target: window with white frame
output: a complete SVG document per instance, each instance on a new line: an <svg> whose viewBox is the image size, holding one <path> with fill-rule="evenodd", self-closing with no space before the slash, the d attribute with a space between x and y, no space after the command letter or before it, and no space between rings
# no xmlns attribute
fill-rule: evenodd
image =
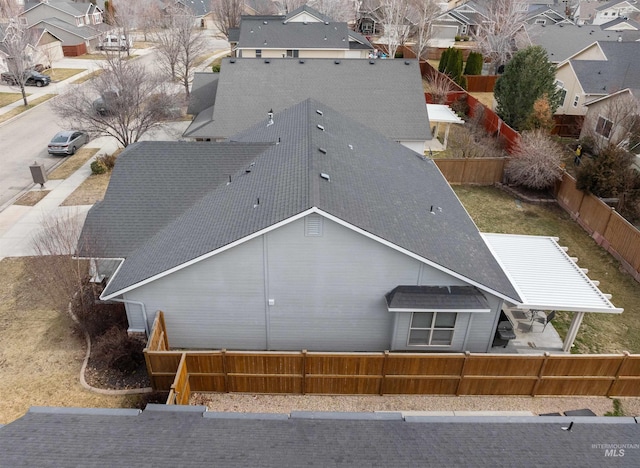
<svg viewBox="0 0 640 468"><path fill-rule="evenodd" d="M546 24L546 20L544 19L536 19L535 22L535 24L545 25Z"/></svg>
<svg viewBox="0 0 640 468"><path fill-rule="evenodd" d="M412 312L410 328L407 343L408 346L450 346L452 343L457 314L448 312Z"/></svg>
<svg viewBox="0 0 640 468"><path fill-rule="evenodd" d="M260 49L256 49L255 53L255 57L257 58L261 58L262 56L262 50Z"/></svg>
<svg viewBox="0 0 640 468"><path fill-rule="evenodd" d="M289 58L298 58L299 56L299 50L287 50L286 55Z"/></svg>
<svg viewBox="0 0 640 468"><path fill-rule="evenodd" d="M560 80L556 80L555 83L556 88L559 90L560 94L560 107L564 106L565 98L566 100L567 91L564 87L564 83Z"/></svg>
<svg viewBox="0 0 640 468"><path fill-rule="evenodd" d="M572 105L574 106L572 107L577 107L579 102L579 95L575 95L574 100Z"/></svg>
<svg viewBox="0 0 640 468"><path fill-rule="evenodd" d="M600 135L609 140L612 130L613 122L605 117L599 116L598 115L598 119L596 123L595 132Z"/></svg>

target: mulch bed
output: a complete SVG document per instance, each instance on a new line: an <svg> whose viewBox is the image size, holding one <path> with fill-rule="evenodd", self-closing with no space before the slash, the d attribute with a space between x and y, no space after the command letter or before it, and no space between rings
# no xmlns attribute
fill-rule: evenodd
<svg viewBox="0 0 640 468"><path fill-rule="evenodd" d="M97 388L115 390L136 389L150 387L150 382L145 363L143 363L134 371L130 373L124 373L108 367L105 363L90 358L85 373L85 378L88 384Z"/></svg>
<svg viewBox="0 0 640 468"><path fill-rule="evenodd" d="M535 204L539 204L556 203L556 199L550 191L546 190L534 190L522 186L499 184L496 184L498 188L525 202Z"/></svg>

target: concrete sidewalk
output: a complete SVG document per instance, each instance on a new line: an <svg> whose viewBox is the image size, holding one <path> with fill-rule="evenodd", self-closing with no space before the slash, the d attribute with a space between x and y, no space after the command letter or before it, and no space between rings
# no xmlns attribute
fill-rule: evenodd
<svg viewBox="0 0 640 468"><path fill-rule="evenodd" d="M81 226L91 205L81 206L61 206L65 199L91 175L90 163L96 158L91 158L73 174L64 180L48 180L43 189L50 192L34 206L23 206L10 203L0 208L0 260L7 257L36 255L33 245L33 239L42 232L44 219L62 219L77 218L77 226ZM84 71L62 82L36 89L30 96L31 100L46 94L57 94L64 92L75 80L100 68L100 61L80 59L62 59L54 65L58 68L85 68ZM151 131L141 140L165 140L174 141L179 139L190 122L182 121L169 125L165 128ZM91 141L86 148L98 148L97 156L113 153L119 146L113 137L101 137ZM223 50L215 53L199 66L198 70L208 70L214 60L227 54L229 50ZM22 101L0 108L0 115L22 105ZM18 195L14 201L28 191L41 191L40 187L34 184ZM136 49L135 54L140 55L150 54L153 49ZM50 86L54 86L54 93Z"/></svg>

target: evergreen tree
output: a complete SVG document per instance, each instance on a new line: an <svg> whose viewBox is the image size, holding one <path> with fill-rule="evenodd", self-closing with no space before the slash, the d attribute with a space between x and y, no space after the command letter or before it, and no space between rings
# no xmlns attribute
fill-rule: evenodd
<svg viewBox="0 0 640 468"><path fill-rule="evenodd" d="M468 56L464 71L464 75L479 75L482 73L483 63L484 59L482 54L478 52L472 52Z"/></svg>
<svg viewBox="0 0 640 468"><path fill-rule="evenodd" d="M453 49L452 48L448 48L442 52L439 63L438 67L438 71L442 73L444 73L447 65L450 53Z"/></svg>
<svg viewBox="0 0 640 468"><path fill-rule="evenodd" d="M531 46L516 53L510 62L506 65L504 74L499 77L494 88L494 93L497 104L497 114L509 125L518 130L525 127L528 118L532 112L535 102L546 94L553 114L560 103L560 94L555 85L555 75L556 67L548 60L546 51L541 46Z"/></svg>

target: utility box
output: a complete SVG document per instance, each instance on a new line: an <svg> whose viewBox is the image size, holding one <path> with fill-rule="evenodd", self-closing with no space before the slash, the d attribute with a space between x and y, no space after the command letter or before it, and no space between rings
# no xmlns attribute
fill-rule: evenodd
<svg viewBox="0 0 640 468"><path fill-rule="evenodd" d="M44 164L39 164L35 161L30 167L31 174L33 179L34 183L39 184L43 187L47 180L47 177L45 169Z"/></svg>

